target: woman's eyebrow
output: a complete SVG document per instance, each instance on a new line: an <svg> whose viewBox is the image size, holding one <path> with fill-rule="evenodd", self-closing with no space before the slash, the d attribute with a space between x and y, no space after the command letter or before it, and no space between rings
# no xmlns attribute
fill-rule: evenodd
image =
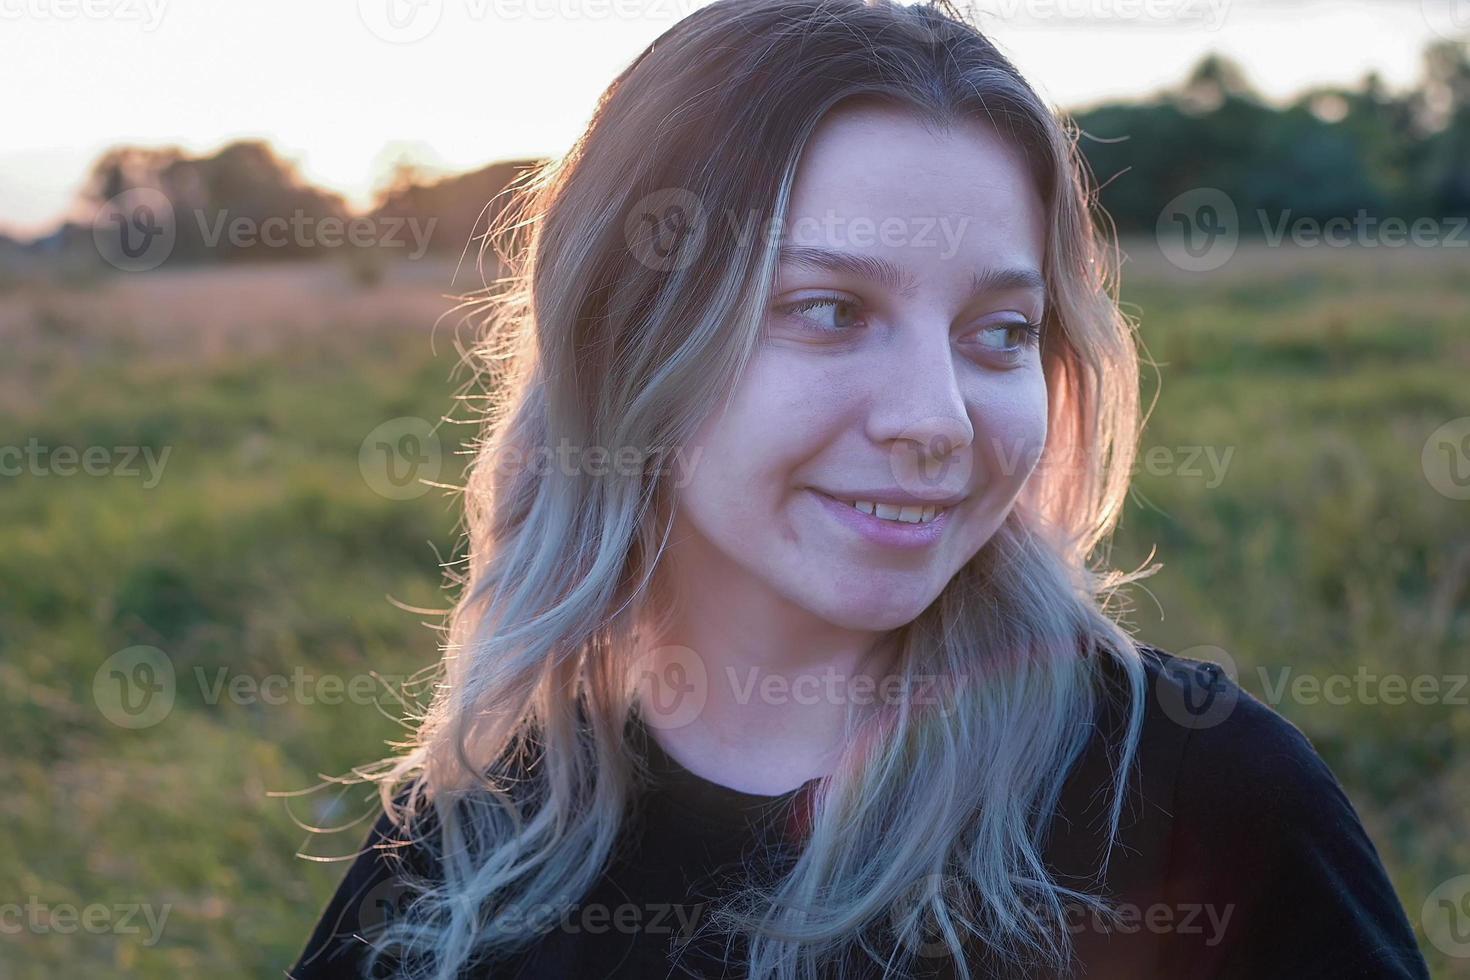
<svg viewBox="0 0 1470 980"><path fill-rule="evenodd" d="M822 271L844 273L880 284L903 295L910 295L917 285L898 265L884 258L811 246L788 245L780 247L777 260L782 264L792 264Z"/></svg>
<svg viewBox="0 0 1470 980"><path fill-rule="evenodd" d="M1016 268L988 269L981 273L974 273L971 284L972 296L987 292L1018 289L1032 289L1044 293L1046 289L1045 279L1040 272L1032 268Z"/></svg>
<svg viewBox="0 0 1470 980"><path fill-rule="evenodd" d="M847 274L879 284L906 296L912 294L917 285L898 264L880 257L813 246L788 245L779 248L778 262L824 271ZM971 297L987 292L1011 289L1032 289L1045 292L1045 279L1038 270L1027 268L994 268L972 274Z"/></svg>

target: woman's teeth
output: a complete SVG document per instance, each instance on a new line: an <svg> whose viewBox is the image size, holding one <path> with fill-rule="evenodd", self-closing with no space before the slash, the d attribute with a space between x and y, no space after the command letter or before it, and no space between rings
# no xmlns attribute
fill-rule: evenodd
<svg viewBox="0 0 1470 980"><path fill-rule="evenodd" d="M846 501L849 505L862 512L883 519L909 523L926 523L934 520L937 515L947 509L931 505L922 507L909 505L903 506L863 501Z"/></svg>

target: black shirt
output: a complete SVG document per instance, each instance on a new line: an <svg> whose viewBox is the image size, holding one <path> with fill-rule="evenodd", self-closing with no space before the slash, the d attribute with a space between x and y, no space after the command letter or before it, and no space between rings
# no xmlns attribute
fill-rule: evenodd
<svg viewBox="0 0 1470 980"><path fill-rule="evenodd" d="M1338 782L1299 729L1237 686L1218 667L1145 648L1148 693L1138 756L1115 848L1102 883L1119 916L1109 922L1076 905L1067 919L1076 958L1068 975L1108 978L1428 978L1427 967L1376 851ZM520 955L472 970L465 976L539 980L740 976L741 947L700 930L712 901L750 875L773 872L794 850L814 780L778 797L742 793L705 779L680 766L635 722L629 733L654 773L625 829L625 841L592 892L573 910L542 924L536 943ZM382 816L326 908L290 976L299 980L363 977L364 934L382 922L402 859L420 874L434 872L420 853L393 844L400 832ZM1110 754L1122 715L1105 698L1093 738L1067 780L1043 850L1059 883L1096 893L1111 778ZM910 976L953 977L954 967L938 945L909 963ZM883 976L876 964L858 955L835 970L841 978ZM966 965L978 976L1018 976L978 955ZM674 941L691 939L674 957Z"/></svg>

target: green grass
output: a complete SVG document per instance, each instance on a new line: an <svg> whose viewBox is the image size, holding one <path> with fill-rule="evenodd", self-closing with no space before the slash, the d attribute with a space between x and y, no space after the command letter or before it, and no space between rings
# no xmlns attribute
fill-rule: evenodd
<svg viewBox="0 0 1470 980"><path fill-rule="evenodd" d="M326 793L285 803L268 792L300 789L380 756L402 731L385 705L216 701L196 677L409 675L437 658L432 617L397 607L443 608L440 561L456 547L453 498L437 491L400 501L377 494L358 468L362 439L389 418L454 414L453 349L442 326L432 353L429 330L449 281L422 275L361 292L331 267L127 278L68 289L38 285L0 295L0 445L143 446L169 454L156 487L135 476L0 476L0 782L2 902L169 908L162 936L26 931L0 939L0 977L281 976L344 868L292 857L305 844L314 854L350 852L362 829L311 843L290 817L329 823L359 806L332 806ZM1263 697L1283 666L1298 674L1463 674L1470 645L1470 504L1437 494L1420 468L1423 441L1443 421L1470 414L1470 299L1462 256L1321 251L1240 253L1223 271L1199 277L1168 269L1141 246L1125 271L1125 297L1164 379L1144 443L1167 465L1141 465L1113 558L1131 568L1154 551L1165 568L1137 591L1132 619L1144 639L1181 652L1207 645L1228 650L1247 689ZM1423 898L1441 881L1470 871L1470 708L1455 705L1313 704L1286 699L1276 706L1311 735L1363 815L1417 928ZM94 698L94 678L109 655L140 643L165 651L179 683L172 711L154 726L133 730L111 723ZM444 426L442 481L456 483L469 426ZM1470 960L1449 958L1424 942L1437 977L1470 977ZM1211 474L1205 449L1229 465Z"/></svg>

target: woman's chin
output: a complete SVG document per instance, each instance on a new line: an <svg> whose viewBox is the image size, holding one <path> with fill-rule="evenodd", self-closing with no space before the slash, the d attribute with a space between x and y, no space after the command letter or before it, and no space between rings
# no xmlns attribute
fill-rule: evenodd
<svg viewBox="0 0 1470 980"><path fill-rule="evenodd" d="M848 589L838 594L828 594L802 603L835 626L854 631L879 632L893 630L912 622L929 606L935 596L907 589L876 586L870 589Z"/></svg>

